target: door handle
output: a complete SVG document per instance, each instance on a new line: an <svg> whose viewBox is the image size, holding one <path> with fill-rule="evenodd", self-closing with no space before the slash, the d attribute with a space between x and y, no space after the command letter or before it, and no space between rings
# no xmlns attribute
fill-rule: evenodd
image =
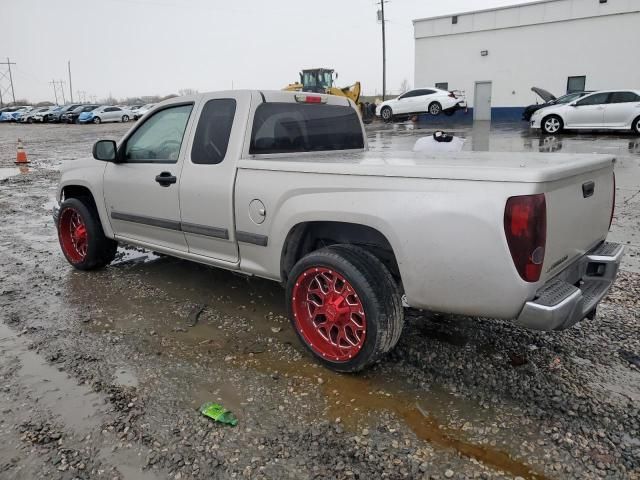
<svg viewBox="0 0 640 480"><path fill-rule="evenodd" d="M155 177L155 181L159 183L161 186L165 187L169 187L171 184L175 184L177 181L177 177L173 175L169 172L166 171L161 173Z"/></svg>

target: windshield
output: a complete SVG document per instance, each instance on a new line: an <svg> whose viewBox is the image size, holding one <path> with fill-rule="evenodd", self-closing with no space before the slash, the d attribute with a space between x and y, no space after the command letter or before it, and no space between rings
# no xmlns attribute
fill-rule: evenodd
<svg viewBox="0 0 640 480"><path fill-rule="evenodd" d="M303 77L302 82L305 87L317 87L328 88L332 86L332 73L328 71L323 72L303 72Z"/></svg>

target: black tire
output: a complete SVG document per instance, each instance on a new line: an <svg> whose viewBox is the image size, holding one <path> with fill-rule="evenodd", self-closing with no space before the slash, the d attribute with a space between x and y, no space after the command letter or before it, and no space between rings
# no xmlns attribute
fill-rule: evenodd
<svg viewBox="0 0 640 480"><path fill-rule="evenodd" d="M100 117L97 117L97 116L93 118L92 122L95 124L100 124L101 122L101 121Z"/></svg>
<svg viewBox="0 0 640 480"><path fill-rule="evenodd" d="M28 117L27 119L27 123L30 124L34 123L33 122L33 118L32 117Z"/></svg>
<svg viewBox="0 0 640 480"><path fill-rule="evenodd" d="M401 292L389 271L380 260L366 250L359 247L348 245L334 245L310 253L297 262L291 271L286 285L286 299L291 323L301 342L317 361L332 370L339 372L358 372L372 365L395 346L401 334L404 322ZM297 325L294 312L294 290L305 273L316 268L327 268L345 278L356 292L366 317L366 334L360 349L355 355L344 361L333 361L317 353L307 341Z"/></svg>
<svg viewBox="0 0 640 480"><path fill-rule="evenodd" d="M129 120L129 116L127 115L123 115L121 119L123 123L127 123Z"/></svg>
<svg viewBox="0 0 640 480"><path fill-rule="evenodd" d="M385 123L389 123L393 121L393 113L391 107L387 106L386 106L381 109L381 118Z"/></svg>
<svg viewBox="0 0 640 480"><path fill-rule="evenodd" d="M428 111L432 116L438 116L442 111L442 105L438 102L433 102L429 104Z"/></svg>
<svg viewBox="0 0 640 480"><path fill-rule="evenodd" d="M559 116L555 115L550 115L542 119L541 128L544 133L551 135L561 133L564 127L563 121Z"/></svg>
<svg viewBox="0 0 640 480"><path fill-rule="evenodd" d="M639 116L633 121L632 125L632 129L636 134L640 135L640 116Z"/></svg>
<svg viewBox="0 0 640 480"><path fill-rule="evenodd" d="M92 270L101 268L112 262L115 257L117 249L117 242L105 236L98 214L93 203L89 198L82 197L80 198L70 198L64 201L61 205L58 214L57 228L59 241L64 255L71 265L77 269L82 270ZM86 243L86 253L81 260L73 257L64 246L64 239L67 233L63 231L64 227L64 219L71 213L77 213L81 218L84 223L87 238Z"/></svg>

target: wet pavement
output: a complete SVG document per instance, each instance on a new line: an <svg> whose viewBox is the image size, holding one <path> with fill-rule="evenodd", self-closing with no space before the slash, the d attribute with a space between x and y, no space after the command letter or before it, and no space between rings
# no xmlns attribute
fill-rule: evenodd
<svg viewBox="0 0 640 480"><path fill-rule="evenodd" d="M61 162L90 155L91 144L100 137L118 139L129 125L0 125L0 279L0 478L117 478L122 479L193 478L640 478L640 369L633 361L640 353L639 215L640 211L640 138L622 134L570 134L545 138L517 125L446 126L447 131L466 138L465 150L609 153L617 156L617 212L610 238L628 245L623 274L594 321L586 321L566 332L541 333L516 329L506 322L407 311L407 325L398 347L384 362L362 375L337 375L318 366L303 352L285 316L282 288L277 284L131 248L120 248L116 262L102 271L87 273L71 270L60 253L50 213ZM411 149L416 139L434 131L408 123L389 126L375 123L367 128L371 149ZM235 412L241 422L235 429L216 425L198 415L197 408L206 401L217 401ZM12 163L18 136L24 142L31 164L19 171Z"/></svg>

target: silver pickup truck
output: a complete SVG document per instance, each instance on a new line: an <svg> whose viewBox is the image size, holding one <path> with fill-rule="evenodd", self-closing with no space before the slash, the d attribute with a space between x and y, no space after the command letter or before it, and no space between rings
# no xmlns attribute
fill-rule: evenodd
<svg viewBox="0 0 640 480"><path fill-rule="evenodd" d="M605 241L612 219L615 196L614 158L608 156L523 153L459 153L434 157L414 152L368 152L364 129L355 105L343 97L275 91L227 91L173 99L154 106L118 143L105 139L94 144L93 158L71 162L63 169L58 195L60 203L55 215L62 252L73 266L84 271L103 267L112 261L119 243L136 245L181 258L282 282L292 325L304 345L323 364L337 371L361 371L396 345L403 327L403 306L457 314L506 319L526 328L553 330L566 328L591 315L615 279L624 248Z"/></svg>

